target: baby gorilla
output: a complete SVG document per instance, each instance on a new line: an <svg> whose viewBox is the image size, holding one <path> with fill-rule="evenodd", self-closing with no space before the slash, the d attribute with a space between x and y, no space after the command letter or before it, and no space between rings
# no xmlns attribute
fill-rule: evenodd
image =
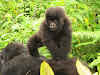
<svg viewBox="0 0 100 75"><path fill-rule="evenodd" d="M0 56L1 60L2 67L1 68L1 75L40 75L39 73L40 69L39 71L40 68L40 65L42 61L40 58L35 58L28 54L30 53L26 52L28 51L22 44L16 43L11 43L7 45L2 51Z"/></svg>
<svg viewBox="0 0 100 75"><path fill-rule="evenodd" d="M52 55L53 59L56 60L62 60L66 59L66 56L69 51L70 51L71 47L71 43L72 35L71 27L70 23L71 24L68 18L65 14L64 9L60 7L50 7L52 8L48 8L45 14L45 20L41 23L40 28L40 30L28 40L28 42L27 46L31 55L33 56L37 56L35 57L39 56L39 53L37 49L40 47L45 45L45 47L46 45L48 49ZM33 54L34 53L36 54Z"/></svg>

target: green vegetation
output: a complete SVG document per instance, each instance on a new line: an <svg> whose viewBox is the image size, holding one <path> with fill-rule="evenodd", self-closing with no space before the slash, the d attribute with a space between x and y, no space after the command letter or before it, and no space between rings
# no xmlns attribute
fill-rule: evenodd
<svg viewBox="0 0 100 75"><path fill-rule="evenodd" d="M54 1L46 0L0 0L0 50L5 47L8 43L14 41L18 42L22 42L22 43L26 44L29 37L33 34L38 31L40 23L43 21L45 15L44 14L46 9L53 6L60 6L64 7L67 14L72 22L73 35L72 44L72 51L69 56L75 56L81 59L82 60L87 62L91 68L94 68L96 65L99 71L100 69L100 0L52 0ZM50 55L45 47L41 48L40 53L47 57L50 57Z"/></svg>

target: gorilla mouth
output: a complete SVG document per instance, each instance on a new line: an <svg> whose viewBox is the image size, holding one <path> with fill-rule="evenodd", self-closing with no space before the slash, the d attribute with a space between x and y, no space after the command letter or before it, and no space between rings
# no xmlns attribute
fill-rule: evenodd
<svg viewBox="0 0 100 75"><path fill-rule="evenodd" d="M58 28L57 27L55 23L51 23L49 26L50 31L54 31Z"/></svg>

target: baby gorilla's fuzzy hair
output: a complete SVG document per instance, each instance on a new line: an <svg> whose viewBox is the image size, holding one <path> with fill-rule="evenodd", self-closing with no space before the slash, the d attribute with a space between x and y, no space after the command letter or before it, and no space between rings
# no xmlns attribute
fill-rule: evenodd
<svg viewBox="0 0 100 75"><path fill-rule="evenodd" d="M39 47L46 46L50 52L54 60L63 60L67 58L67 55L68 53L71 49L72 32L71 28L71 24L68 17L65 14L65 12L63 8L59 7L52 7L47 9L45 14L46 16L45 15L45 20L41 23L40 28L40 30L28 40L27 46L31 55L36 57L39 56L40 56L38 50Z"/></svg>

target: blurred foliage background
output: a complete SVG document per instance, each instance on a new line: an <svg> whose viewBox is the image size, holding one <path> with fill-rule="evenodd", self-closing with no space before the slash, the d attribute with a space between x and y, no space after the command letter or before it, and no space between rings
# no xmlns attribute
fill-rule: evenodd
<svg viewBox="0 0 100 75"><path fill-rule="evenodd" d="M6 46L9 43L13 41L17 42L21 42L25 44L27 43L27 41L31 35L36 33L38 31L40 23L42 22L45 16L44 14L46 9L50 7L61 6L64 8L65 8L66 13L69 17L72 22L73 37L72 40L72 50L69 55L71 57L75 56L79 58L84 61L86 61L93 70L94 68L96 72L98 68L99 70L100 68L100 0L51 0L53 1L49 0L0 0L0 50ZM49 53L48 52L46 47L43 47L39 49L40 53L48 58L51 57Z"/></svg>

